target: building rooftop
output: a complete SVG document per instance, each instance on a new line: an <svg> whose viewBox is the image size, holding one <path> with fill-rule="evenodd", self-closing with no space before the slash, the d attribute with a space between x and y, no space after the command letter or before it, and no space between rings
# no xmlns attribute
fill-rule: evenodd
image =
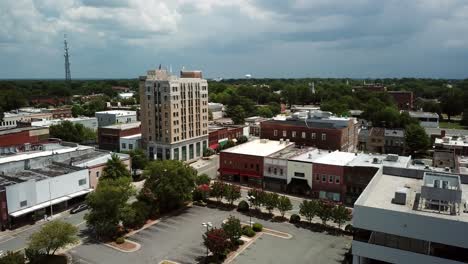
<svg viewBox="0 0 468 264"><path fill-rule="evenodd" d="M23 152L16 154L5 156L0 156L0 164L3 164L11 162L19 161L23 160L36 158L40 157L49 156L56 154L60 154L72 152L79 150L93 149L93 147L89 146L78 145L76 146L66 146L62 145L60 146L62 147L44 151L39 151Z"/></svg>
<svg viewBox="0 0 468 264"><path fill-rule="evenodd" d="M437 145L442 146L459 147L467 147L468 145L468 136L453 136L451 137L447 136L443 138L436 138L434 143L435 143L436 147Z"/></svg>
<svg viewBox="0 0 468 264"><path fill-rule="evenodd" d="M73 166L82 167L91 167L104 164L112 157L112 154L116 154L121 160L126 160L130 158L130 155L122 153L116 153L101 151L93 151L95 152L88 153L84 155L79 156L72 159L67 160L67 162L69 162L73 164Z"/></svg>
<svg viewBox="0 0 468 264"><path fill-rule="evenodd" d="M412 111L408 111L409 115L414 118L439 118L438 114L436 113L426 112Z"/></svg>
<svg viewBox="0 0 468 264"><path fill-rule="evenodd" d="M428 135L441 135L441 132L444 131L447 136L468 136L468 130L458 129L448 129L442 128L444 129L438 128L434 128L424 127L425 130Z"/></svg>
<svg viewBox="0 0 468 264"><path fill-rule="evenodd" d="M136 121L138 122L126 123L122 123L106 126L105 126L101 128L111 129L124 130L133 128L140 127L141 123L140 121Z"/></svg>
<svg viewBox="0 0 468 264"><path fill-rule="evenodd" d="M106 114L120 116L131 116L136 115L136 111L117 110L116 110L107 110L109 111L104 111L96 112L96 114Z"/></svg>
<svg viewBox="0 0 468 264"><path fill-rule="evenodd" d="M272 154L268 156L268 158L281 159L286 159L286 160L297 156L302 154L306 152L314 150L314 148L299 148L295 147L293 148L286 148L278 152Z"/></svg>
<svg viewBox="0 0 468 264"><path fill-rule="evenodd" d="M385 137L403 137L404 139L405 135L405 131L401 129L385 129Z"/></svg>
<svg viewBox="0 0 468 264"><path fill-rule="evenodd" d="M256 139L251 141L250 141L228 149L222 151L222 152L229 153L249 155L256 156L264 156L262 157L268 156L274 153L282 150L288 147L294 146L294 143L292 142L287 143L286 141L283 142L265 139Z"/></svg>
<svg viewBox="0 0 468 264"><path fill-rule="evenodd" d="M382 154L374 154L360 153L355 156L355 158L347 164L347 166L368 167L375 167L379 168L383 166L391 167L406 168L410 165L411 161L411 156L402 156Z"/></svg>
<svg viewBox="0 0 468 264"><path fill-rule="evenodd" d="M293 161L310 162L314 162L318 159L330 154L327 150L314 149L312 148L305 152L300 153L300 154L290 158L289 160Z"/></svg>
<svg viewBox="0 0 468 264"><path fill-rule="evenodd" d="M385 133L385 129L383 128L377 127L373 127L370 129L369 136L374 137L384 137Z"/></svg>
<svg viewBox="0 0 468 264"><path fill-rule="evenodd" d="M325 164L329 165L344 166L350 162L354 159L355 159L356 155L355 153L336 151L334 151L315 160L314 159L314 163Z"/></svg>
<svg viewBox="0 0 468 264"><path fill-rule="evenodd" d="M29 127L18 127L10 128L0 129L0 135L4 135L17 133L25 131L38 130L44 129L44 127L36 126L33 126Z"/></svg>
<svg viewBox="0 0 468 264"><path fill-rule="evenodd" d="M423 179L410 178L381 174L377 174L371 181L366 189L356 202L355 205L358 205L399 212L413 214L424 215L430 217L443 218L455 221L459 221L468 222L468 213L461 211L460 214L452 215L445 213L439 213L424 209L418 209L419 205L416 198L416 194L421 193L421 188L424 182ZM396 204L391 202L395 196L395 192L404 189L407 195L406 204ZM462 192L462 201L466 201L468 198L468 184L462 184L460 185Z"/></svg>
<svg viewBox="0 0 468 264"><path fill-rule="evenodd" d="M141 139L142 135L141 133L139 134L138 134L127 136L121 137L121 139Z"/></svg>

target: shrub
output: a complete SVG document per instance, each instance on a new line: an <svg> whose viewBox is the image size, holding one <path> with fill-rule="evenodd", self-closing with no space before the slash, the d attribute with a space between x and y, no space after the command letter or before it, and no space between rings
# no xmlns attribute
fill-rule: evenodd
<svg viewBox="0 0 468 264"><path fill-rule="evenodd" d="M242 230L242 234L246 236L251 237L255 236L256 233L255 232L250 226L244 226Z"/></svg>
<svg viewBox="0 0 468 264"><path fill-rule="evenodd" d="M118 244L123 244L125 242L125 238L123 237L118 237L115 242Z"/></svg>
<svg viewBox="0 0 468 264"><path fill-rule="evenodd" d="M209 185L211 180L209 176L206 174L200 174L202 175L198 175L195 179L195 182L197 186L205 184L208 184Z"/></svg>
<svg viewBox="0 0 468 264"><path fill-rule="evenodd" d="M261 232L263 228L262 224L258 223L254 223L252 227L253 231L257 232Z"/></svg>
<svg viewBox="0 0 468 264"><path fill-rule="evenodd" d="M290 223L297 224L295 223L300 223L301 219L299 215L298 214L295 214L291 215L290 219Z"/></svg>
<svg viewBox="0 0 468 264"><path fill-rule="evenodd" d="M242 234L242 229L241 225L240 220L230 215L226 222L222 224L222 227L232 243L236 243L238 241Z"/></svg>
<svg viewBox="0 0 468 264"><path fill-rule="evenodd" d="M240 212L248 212L249 210L249 204L244 200L243 200L239 202L237 210Z"/></svg>

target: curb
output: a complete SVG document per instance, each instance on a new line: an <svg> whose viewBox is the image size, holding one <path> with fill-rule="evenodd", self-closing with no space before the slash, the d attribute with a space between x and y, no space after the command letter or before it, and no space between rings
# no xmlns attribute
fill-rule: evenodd
<svg viewBox="0 0 468 264"><path fill-rule="evenodd" d="M130 253L138 251L141 247L141 244L138 243L127 239L124 241L135 245L135 248L130 250L121 249L121 248L111 245L113 244L107 243L100 243L106 246L114 249L124 253Z"/></svg>

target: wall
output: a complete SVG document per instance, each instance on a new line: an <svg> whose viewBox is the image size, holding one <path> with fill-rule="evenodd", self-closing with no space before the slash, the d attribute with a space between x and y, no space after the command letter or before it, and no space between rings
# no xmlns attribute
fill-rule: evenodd
<svg viewBox="0 0 468 264"><path fill-rule="evenodd" d="M141 138L134 138L130 139L124 138L120 138L120 143L119 141L120 148L120 152L134 150L140 148L141 148L140 143ZM130 144L132 145L130 149ZM124 143L125 145L122 144Z"/></svg>
<svg viewBox="0 0 468 264"><path fill-rule="evenodd" d="M8 212L6 195L6 191L5 190L1 190L3 191L0 191L0 231L1 231L2 226L6 226L8 222Z"/></svg>
<svg viewBox="0 0 468 264"><path fill-rule="evenodd" d="M220 171L221 175L228 174L237 174L261 178L263 177L263 157L253 156L232 153L222 152L220 154ZM233 173L227 173L228 171Z"/></svg>
<svg viewBox="0 0 468 264"><path fill-rule="evenodd" d="M340 201L344 201L344 197L346 193L346 187L344 177L344 166L331 165L327 164L313 164L314 176L313 174L314 180L312 191L317 195L322 191L333 193L340 193ZM330 183L330 175L334 179ZM323 175L326 175L325 182L323 180ZM339 180L339 183L336 183L337 176Z"/></svg>
<svg viewBox="0 0 468 264"><path fill-rule="evenodd" d="M275 178L280 179L287 181L288 177L287 176L288 172L287 167L288 161L284 159L273 158L265 157L264 160L264 166L263 175L267 177ZM276 168L277 173L275 175L274 170ZM281 174L281 170L283 170L283 174Z"/></svg>
<svg viewBox="0 0 468 264"><path fill-rule="evenodd" d="M313 169L312 163L303 162L299 161L294 161L288 160L287 165L287 183L289 184L293 178L300 179L305 179L310 187L311 189L313 185L312 181ZM305 177L298 177L294 176L295 172L304 173Z"/></svg>

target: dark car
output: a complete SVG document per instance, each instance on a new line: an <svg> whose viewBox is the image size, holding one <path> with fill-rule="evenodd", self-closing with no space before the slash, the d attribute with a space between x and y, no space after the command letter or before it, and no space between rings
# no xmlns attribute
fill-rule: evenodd
<svg viewBox="0 0 468 264"><path fill-rule="evenodd" d="M80 212L84 210L88 209L88 205L86 204L81 204L71 209L70 213L72 214Z"/></svg>

